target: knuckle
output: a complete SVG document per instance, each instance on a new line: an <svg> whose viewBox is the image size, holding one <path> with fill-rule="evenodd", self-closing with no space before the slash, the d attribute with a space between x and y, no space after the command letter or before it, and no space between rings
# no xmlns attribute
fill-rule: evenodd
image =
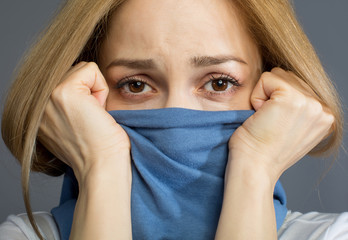
<svg viewBox="0 0 348 240"><path fill-rule="evenodd" d="M94 62L89 62L86 64L86 68L90 70L94 70L98 69L98 65Z"/></svg>
<svg viewBox="0 0 348 240"><path fill-rule="evenodd" d="M323 114L325 113L323 105L318 101L316 100L314 100L313 108L316 113L319 114Z"/></svg>
<svg viewBox="0 0 348 240"><path fill-rule="evenodd" d="M263 72L260 77L260 80L266 81L270 78L274 76L273 75L271 72Z"/></svg>
<svg viewBox="0 0 348 240"><path fill-rule="evenodd" d="M282 69L283 68L278 67L274 67L273 69L272 67L271 73L278 74L286 72Z"/></svg>
<svg viewBox="0 0 348 240"><path fill-rule="evenodd" d="M89 75L93 75L97 74L98 71L99 73L99 68L97 64L94 62L87 62L85 66L80 69L82 70L77 73L80 75L85 75L85 74Z"/></svg>
<svg viewBox="0 0 348 240"><path fill-rule="evenodd" d="M330 113L323 111L323 115L324 115L323 117L324 121L327 125L331 127L335 122L336 120L335 116L330 112Z"/></svg>
<svg viewBox="0 0 348 240"><path fill-rule="evenodd" d="M335 122L335 116L332 114L326 114L326 121L331 127Z"/></svg>
<svg viewBox="0 0 348 240"><path fill-rule="evenodd" d="M313 120L321 122L326 126L330 127L334 124L335 120L335 119L334 115L330 112L326 112L322 103L317 100L313 98L310 98L309 101L307 113Z"/></svg>
<svg viewBox="0 0 348 240"><path fill-rule="evenodd" d="M60 85L54 89L50 97L50 99L53 103L57 103L67 101L68 95L66 92L65 88L62 86Z"/></svg>
<svg viewBox="0 0 348 240"><path fill-rule="evenodd" d="M61 89L58 87L56 87L51 94L50 99L51 100L54 102L58 99L59 99L59 95L61 94Z"/></svg>
<svg viewBox="0 0 348 240"><path fill-rule="evenodd" d="M322 104L318 101L314 99L310 99L309 102L309 108L311 112L314 115L318 115L316 116L323 114L324 112L323 113L323 108Z"/></svg>
<svg viewBox="0 0 348 240"><path fill-rule="evenodd" d="M291 101L291 108L296 109L304 109L307 105L307 100L303 95L297 94L297 95L293 97L293 101Z"/></svg>
<svg viewBox="0 0 348 240"><path fill-rule="evenodd" d="M74 65L74 67L78 67L83 66L88 63L85 61L80 61L80 62Z"/></svg>
<svg viewBox="0 0 348 240"><path fill-rule="evenodd" d="M110 91L109 87L106 83L105 81L105 94L108 95Z"/></svg>

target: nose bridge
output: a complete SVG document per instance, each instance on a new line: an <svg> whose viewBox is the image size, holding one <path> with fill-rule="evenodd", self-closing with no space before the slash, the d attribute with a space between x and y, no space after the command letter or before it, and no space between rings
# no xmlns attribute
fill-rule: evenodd
<svg viewBox="0 0 348 240"><path fill-rule="evenodd" d="M186 108L193 108L189 106L192 102L187 95L187 94L180 93L179 90L175 90L177 91L169 91L165 104L165 108L171 108L175 107Z"/></svg>
<svg viewBox="0 0 348 240"><path fill-rule="evenodd" d="M165 103L164 106L166 108L176 108L176 107L180 108L199 109L199 107L192 91L194 89L190 83L189 79L183 79L186 77L178 75L172 76L172 77L169 81L168 90Z"/></svg>

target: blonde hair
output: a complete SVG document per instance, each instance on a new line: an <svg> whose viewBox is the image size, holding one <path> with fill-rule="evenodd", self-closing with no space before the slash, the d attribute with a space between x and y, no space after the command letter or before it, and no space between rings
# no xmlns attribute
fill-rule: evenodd
<svg viewBox="0 0 348 240"><path fill-rule="evenodd" d="M3 114L2 125L2 137L7 146L22 166L22 188L25 205L29 219L38 236L42 239L32 214L29 198L29 191L28 187L30 172L35 171L43 172L49 175L56 176L63 174L66 166L46 150L37 140L37 134L43 112L53 90L62 80L63 76L74 63L81 61L97 61L98 50L101 42L107 31L107 24L111 15L124 0L68 0L62 7L59 13L23 60L14 82L9 92ZM340 101L332 84L325 72L313 48L296 19L290 3L286 0L232 0L233 4L237 7L250 33L261 52L265 70L269 70L273 67L280 67L292 71L314 90L319 100L329 108L335 117L335 123L333 132L328 139L310 153L315 154L327 152L332 149L337 151L342 139L343 123Z"/></svg>

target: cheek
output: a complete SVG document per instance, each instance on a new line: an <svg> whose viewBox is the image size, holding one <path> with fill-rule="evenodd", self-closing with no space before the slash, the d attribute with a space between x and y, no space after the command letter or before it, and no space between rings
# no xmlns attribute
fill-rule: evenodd
<svg viewBox="0 0 348 240"><path fill-rule="evenodd" d="M251 110L253 109L250 101L251 91L245 91L239 95L238 99L234 99L234 101L239 101L235 103L233 102L230 104L233 106L235 106L234 110Z"/></svg>
<svg viewBox="0 0 348 240"><path fill-rule="evenodd" d="M110 91L106 101L106 108L105 106L106 111L109 111L118 109L118 102L115 98L114 94Z"/></svg>
<svg viewBox="0 0 348 240"><path fill-rule="evenodd" d="M118 95L114 89L110 89L109 92L109 94L106 101L106 108L105 106L106 111L119 110L136 110L136 107L135 109L134 104L130 104L126 102L122 101L122 98L120 98L119 93Z"/></svg>
<svg viewBox="0 0 348 240"><path fill-rule="evenodd" d="M105 106L106 111L119 110L135 110L148 109L152 109L163 108L163 102L165 102L165 98L162 96L158 96L146 101L132 102L134 101L128 101L122 98L117 92L110 90L108 97L106 101L106 108Z"/></svg>
<svg viewBox="0 0 348 240"><path fill-rule="evenodd" d="M233 98L229 104L230 106L230 110L252 110L253 108L250 100L252 92L254 88L255 84L254 83L252 84L247 85L249 86L243 86L245 87L242 89L236 94L235 98Z"/></svg>
<svg viewBox="0 0 348 240"><path fill-rule="evenodd" d="M211 111L217 111L238 110L252 110L253 108L250 101L250 97L253 89L252 87L247 88L245 86L244 88L240 88L233 96L233 97L226 99L221 99L218 101L213 101L200 98L201 108L202 110Z"/></svg>

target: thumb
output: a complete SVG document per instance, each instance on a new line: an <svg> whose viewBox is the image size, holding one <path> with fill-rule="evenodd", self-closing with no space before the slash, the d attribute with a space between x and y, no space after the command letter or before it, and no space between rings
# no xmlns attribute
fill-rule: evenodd
<svg viewBox="0 0 348 240"><path fill-rule="evenodd" d="M92 86L91 91L91 95L95 97L99 103L99 104L105 108L106 104L106 100L109 92L109 89L105 79L98 67L97 68L94 85Z"/></svg>
<svg viewBox="0 0 348 240"><path fill-rule="evenodd" d="M255 86L252 92L250 101L255 111L257 111L268 101L272 99L274 99L280 95L284 95L284 94L286 90L287 86L276 74L269 72L264 72Z"/></svg>
<svg viewBox="0 0 348 240"><path fill-rule="evenodd" d="M81 78L81 83L86 86L89 90L90 94L98 101L101 106L105 107L106 100L109 92L109 89L104 77L96 63L92 62L90 62L84 66L82 71L86 72L85 73L84 76L86 77Z"/></svg>

